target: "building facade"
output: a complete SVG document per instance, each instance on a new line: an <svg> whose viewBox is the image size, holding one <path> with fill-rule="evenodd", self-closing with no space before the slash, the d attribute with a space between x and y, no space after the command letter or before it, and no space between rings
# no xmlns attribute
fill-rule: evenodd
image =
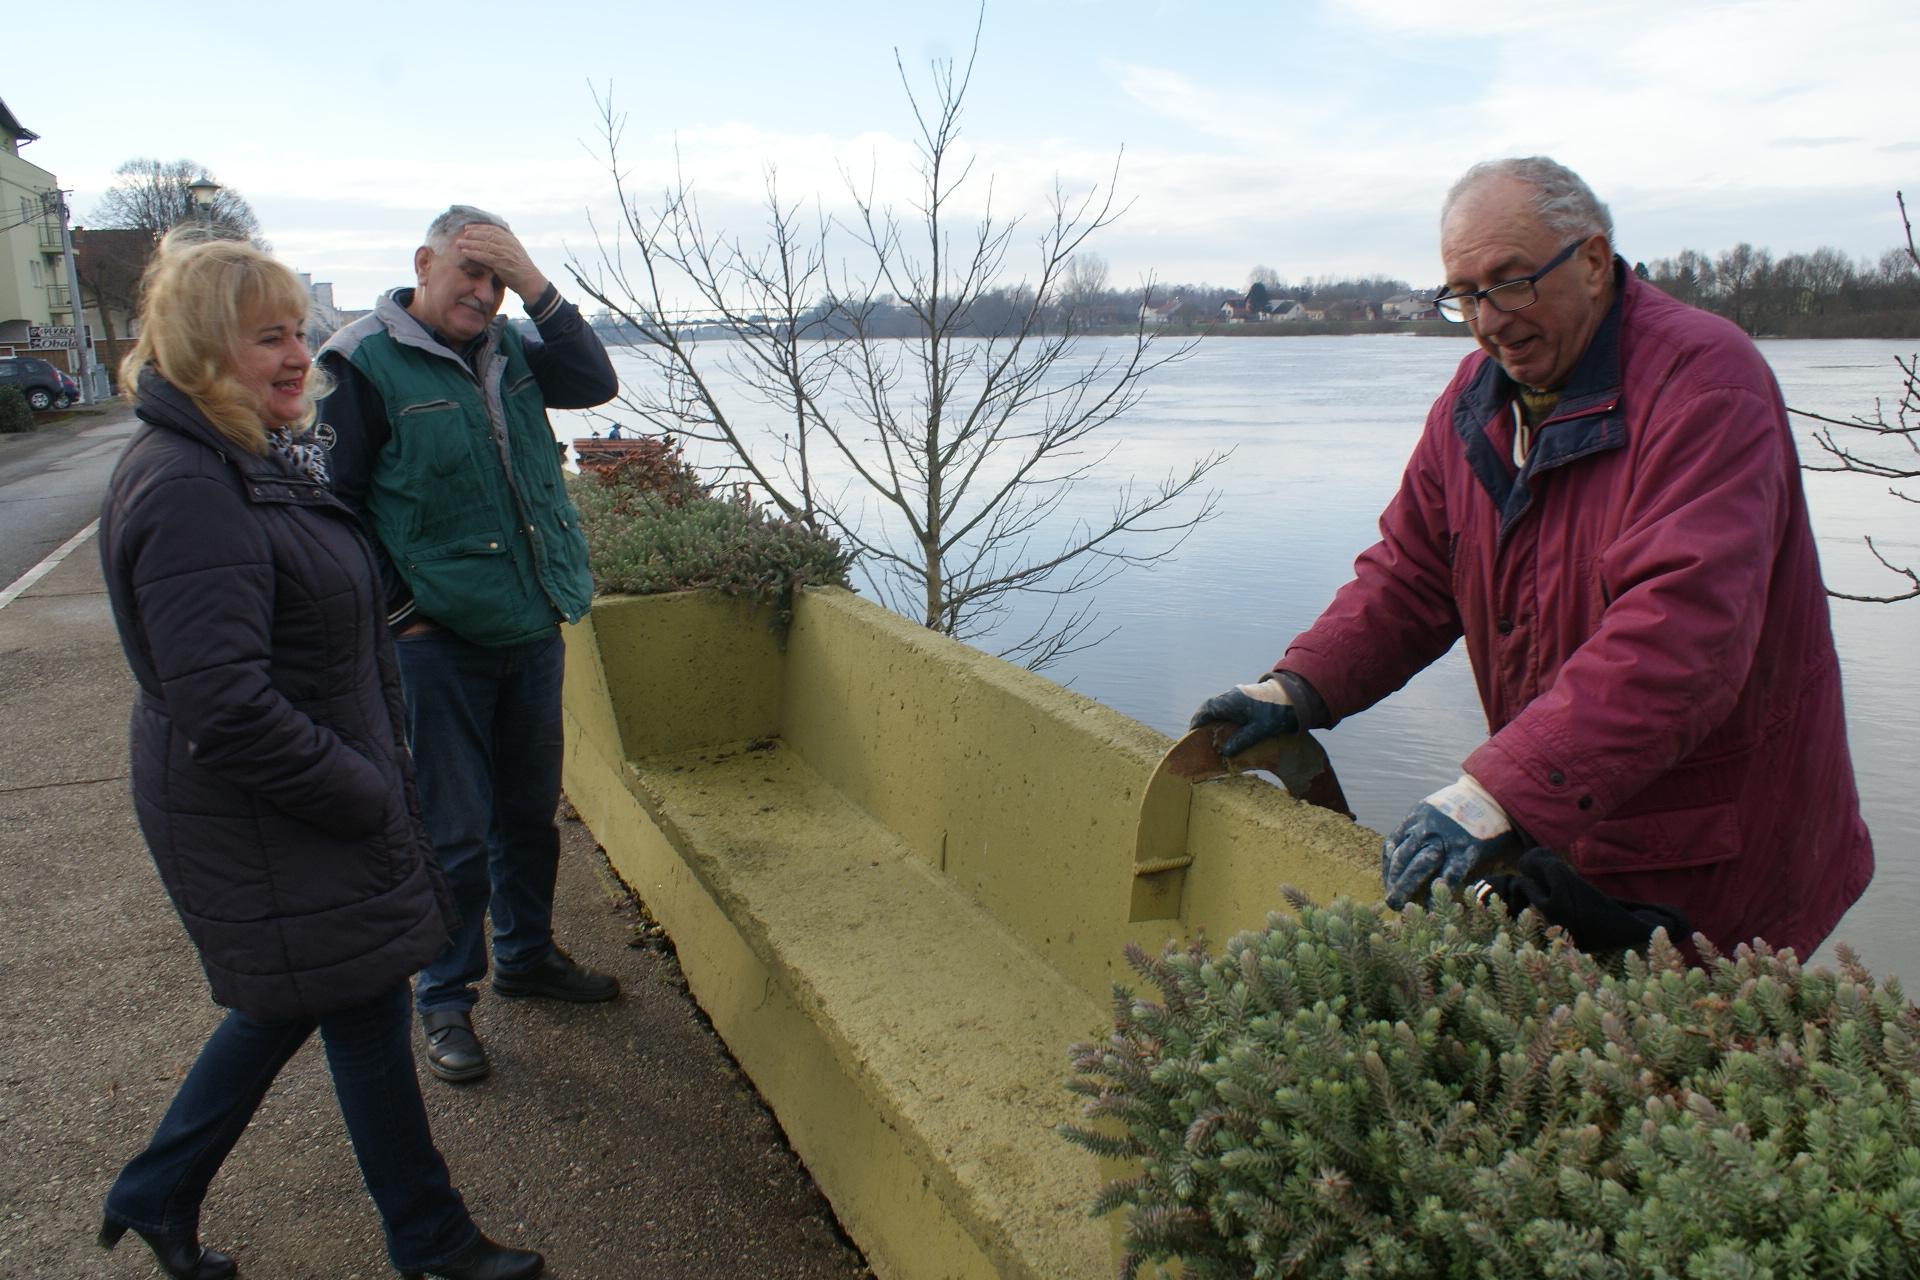
<svg viewBox="0 0 1920 1280"><path fill-rule="evenodd" d="M20 156L21 147L37 139L0 100L0 355L36 355L71 373L78 365L78 352L67 347L34 347L35 331L73 326L77 339L83 335L69 294L63 256L62 211L56 176Z"/></svg>

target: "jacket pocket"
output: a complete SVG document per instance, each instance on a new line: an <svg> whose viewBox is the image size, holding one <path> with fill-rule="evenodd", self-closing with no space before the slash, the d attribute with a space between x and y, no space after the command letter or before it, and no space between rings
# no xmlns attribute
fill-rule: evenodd
<svg viewBox="0 0 1920 1280"><path fill-rule="evenodd" d="M1740 751L1713 759L1682 764L1656 780L1572 845L1571 853L1575 866L1583 872L1608 873L1693 867L1727 860L1740 852L1739 789L1752 768L1751 752Z"/></svg>
<svg viewBox="0 0 1920 1280"><path fill-rule="evenodd" d="M1580 556L1577 561L1577 573L1586 606L1597 619L1613 603L1613 593L1606 580L1601 561L1594 556Z"/></svg>
<svg viewBox="0 0 1920 1280"><path fill-rule="evenodd" d="M502 558L508 554L505 536L496 532L466 536L454 540L412 549L407 556L406 576L412 588L418 609L428 617L461 633L464 617L477 608L484 610L500 602Z"/></svg>
<svg viewBox="0 0 1920 1280"><path fill-rule="evenodd" d="M1490 588L1485 582L1481 566L1481 553L1478 546L1459 532L1450 533L1447 546L1447 559L1450 588L1457 615L1463 620L1483 615L1488 606Z"/></svg>
<svg viewBox="0 0 1920 1280"><path fill-rule="evenodd" d="M413 416L431 413L458 412L460 407L454 400L440 399L407 405L400 410L397 417L403 421Z"/></svg>

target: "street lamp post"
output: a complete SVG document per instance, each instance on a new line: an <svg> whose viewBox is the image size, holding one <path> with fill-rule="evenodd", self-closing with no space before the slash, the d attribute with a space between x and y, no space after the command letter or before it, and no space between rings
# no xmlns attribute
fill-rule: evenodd
<svg viewBox="0 0 1920 1280"><path fill-rule="evenodd" d="M187 187L203 228L211 228L213 206L217 196L223 187L204 174Z"/></svg>
<svg viewBox="0 0 1920 1280"><path fill-rule="evenodd" d="M96 402L82 295L79 286L70 229L70 218L65 191L56 187L49 195L49 204L58 218L69 303L70 320L74 337L75 363L82 404L91 405Z"/></svg>

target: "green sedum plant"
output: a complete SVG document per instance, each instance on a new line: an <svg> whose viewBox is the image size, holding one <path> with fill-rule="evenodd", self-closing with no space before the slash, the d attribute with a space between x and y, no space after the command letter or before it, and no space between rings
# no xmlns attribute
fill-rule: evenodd
<svg viewBox="0 0 1920 1280"><path fill-rule="evenodd" d="M1845 948L1838 974L1758 946L1727 957L1707 950L1696 968L1659 932L1648 954L1605 962L1580 952L1529 912L1513 920L1499 902L1434 901L1396 914L1342 899L1322 908L1288 889L1299 918L1275 915L1212 958L1204 941L1152 957L1132 947L1129 964L1162 994L1157 1004L1115 987L1114 1032L1104 1043L1074 1046L1071 1091L1085 1098L1086 1125L1062 1127L1064 1137L1102 1156L1134 1162L1137 1174L1109 1183L1092 1206L1096 1215L1125 1209L1123 1277L1177 1258L1188 1277L1657 1278L1920 1277L1920 1015L1892 980L1878 985Z"/></svg>
<svg viewBox="0 0 1920 1280"><path fill-rule="evenodd" d="M595 588L601 594L655 594L703 587L749 597L772 608L777 626L790 620L792 590L804 585L848 585L849 556L833 539L799 524L774 517L739 493L723 497L702 482L671 445L651 437L633 456L597 473L569 479L586 538Z"/></svg>

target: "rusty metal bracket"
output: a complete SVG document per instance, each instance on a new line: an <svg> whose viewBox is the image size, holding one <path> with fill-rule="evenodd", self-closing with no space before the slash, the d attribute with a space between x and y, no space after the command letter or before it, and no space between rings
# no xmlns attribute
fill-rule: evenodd
<svg viewBox="0 0 1920 1280"><path fill-rule="evenodd" d="M1194 862L1187 846L1192 790L1196 784L1255 770L1273 773L1295 799L1353 817L1324 748L1309 732L1263 739L1231 760L1220 757L1218 746L1239 726L1216 722L1190 731L1172 746L1151 775L1143 792L1134 863L1131 921L1178 918L1187 868Z"/></svg>

